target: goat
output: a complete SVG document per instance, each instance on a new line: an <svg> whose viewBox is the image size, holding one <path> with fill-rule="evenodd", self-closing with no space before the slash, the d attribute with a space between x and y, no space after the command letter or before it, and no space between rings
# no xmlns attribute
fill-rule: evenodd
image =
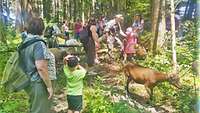
<svg viewBox="0 0 200 113"><path fill-rule="evenodd" d="M128 63L130 64L126 64L123 68L124 73L127 78L128 76L126 84L125 89L127 93L127 95L131 95L130 94L128 87L131 80L132 80L136 83L142 84L144 85L146 90L150 97L150 100L152 100L153 92L153 88L158 84L156 83L167 81L171 84L180 89L179 78L176 74L166 74L159 72L156 71L152 69L143 67L139 65L135 64Z"/></svg>

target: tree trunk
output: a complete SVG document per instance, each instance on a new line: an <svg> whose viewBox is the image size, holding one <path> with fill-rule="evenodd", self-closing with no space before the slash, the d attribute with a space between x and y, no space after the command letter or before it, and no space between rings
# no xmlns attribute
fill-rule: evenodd
<svg viewBox="0 0 200 113"><path fill-rule="evenodd" d="M85 4L84 0L82 0L82 1L81 7L82 6L81 10L82 8L81 12L83 25L85 24L85 12L84 14L85 8Z"/></svg>
<svg viewBox="0 0 200 113"><path fill-rule="evenodd" d="M152 2L152 29L153 43L153 55L157 54L156 53L157 47L158 34L159 20L160 6L160 0L152 0L153 4Z"/></svg>
<svg viewBox="0 0 200 113"><path fill-rule="evenodd" d="M2 16L3 10L3 0L0 0L0 21L3 21L3 14Z"/></svg>
<svg viewBox="0 0 200 113"><path fill-rule="evenodd" d="M5 27L5 23L3 15L2 16L3 10L3 0L0 0L0 42L2 42L6 44L7 43L6 38L6 34L5 29L6 31Z"/></svg>
<svg viewBox="0 0 200 113"><path fill-rule="evenodd" d="M16 1L16 23L15 21L16 25L16 29L21 31L24 27L24 25L27 25L28 19L29 21L32 17L33 16L32 7L30 6L32 6L29 2L31 1L17 0Z"/></svg>
<svg viewBox="0 0 200 113"><path fill-rule="evenodd" d="M95 6L96 0L92 0L92 13L95 14Z"/></svg>
<svg viewBox="0 0 200 113"><path fill-rule="evenodd" d="M66 5L67 7L66 3L67 5L66 0L63 0L63 20L65 20L67 16L66 11Z"/></svg>
<svg viewBox="0 0 200 113"><path fill-rule="evenodd" d="M74 10L73 15L73 19L75 22L77 18L76 15L76 10L77 4L76 5L77 1L77 0L75 0L74 3Z"/></svg>
<svg viewBox="0 0 200 113"><path fill-rule="evenodd" d="M175 26L175 11L174 4L174 0L170 0L171 12L171 26L172 40L172 52L173 56L172 54L173 64L173 72L177 73L177 67L176 52L176 41Z"/></svg>
<svg viewBox="0 0 200 113"><path fill-rule="evenodd" d="M160 47L161 48L163 44L165 39L166 27L166 20L165 9L166 11L165 6L165 2L166 4L165 0L162 0L161 3L161 24L160 22L159 27L158 42L158 47Z"/></svg>

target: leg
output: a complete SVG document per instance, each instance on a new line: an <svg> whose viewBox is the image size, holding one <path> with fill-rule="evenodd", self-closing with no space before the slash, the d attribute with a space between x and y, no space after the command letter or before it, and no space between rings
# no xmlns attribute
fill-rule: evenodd
<svg viewBox="0 0 200 113"><path fill-rule="evenodd" d="M153 89L152 87L147 87L149 86L145 84L145 89L146 89L148 94L150 98L150 100L152 100L152 96L153 92L152 93Z"/></svg>
<svg viewBox="0 0 200 113"><path fill-rule="evenodd" d="M128 76L127 83L125 88L127 96L130 96L129 88L129 84L131 80L131 78L132 77Z"/></svg>
<svg viewBox="0 0 200 113"><path fill-rule="evenodd" d="M41 82L34 82L36 83L32 83L29 90L26 90L29 95L30 101L29 99L30 105L30 113L50 113L51 104L51 100L48 100L48 92L47 92L45 84Z"/></svg>
<svg viewBox="0 0 200 113"><path fill-rule="evenodd" d="M154 99L153 98L153 87L150 88L151 91L150 100Z"/></svg>

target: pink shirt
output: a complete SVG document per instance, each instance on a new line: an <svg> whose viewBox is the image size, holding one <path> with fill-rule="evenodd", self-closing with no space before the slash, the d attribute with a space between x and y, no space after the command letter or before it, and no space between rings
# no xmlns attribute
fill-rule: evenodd
<svg viewBox="0 0 200 113"><path fill-rule="evenodd" d="M127 35L127 39L124 45L124 52L127 53L135 53L134 45L137 44L137 35L134 33L130 33L132 34Z"/></svg>
<svg viewBox="0 0 200 113"><path fill-rule="evenodd" d="M82 24L79 22L80 23L76 22L75 25L75 33L79 33L82 29Z"/></svg>

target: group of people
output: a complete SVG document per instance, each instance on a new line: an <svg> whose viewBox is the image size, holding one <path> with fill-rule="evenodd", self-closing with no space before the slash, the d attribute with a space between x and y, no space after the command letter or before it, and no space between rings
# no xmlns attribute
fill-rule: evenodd
<svg viewBox="0 0 200 113"><path fill-rule="evenodd" d="M23 50L23 54L24 58L23 59L25 63L24 65L27 67L25 71L30 74L31 78L31 82L29 86L25 90L29 96L30 108L30 113L50 113L51 107L51 101L54 91L54 81L57 79L56 74L55 57L53 53L49 50L44 42L40 41L36 42ZM82 101L83 79L86 75L86 71L79 63L79 58L75 56L71 55L66 55L63 60L64 64L63 69L67 79L67 99L69 108L68 109L68 113L79 113L82 108ZM96 63L98 63L98 58L96 50L100 47L100 43L98 39L97 26L97 22L95 18L90 18L85 28L88 32L88 41L83 44L86 55L88 67L92 66ZM143 26L143 21L135 20L132 27L128 27L124 34L120 26L120 34L124 37L124 44L123 48L124 54L129 55L134 51L132 46L137 43L138 32L142 32ZM33 39L38 38L38 39L42 38L43 32L45 28L43 20L41 18L33 17L27 24L25 32L22 32L23 43L24 43ZM117 15L111 20L106 23L99 26L104 28L104 34L109 44L112 39L110 39L110 35L112 31L109 31L116 25L120 25L123 20L122 15ZM69 29L65 21L62 27L64 34L69 37ZM77 26L77 32L75 32L78 37L79 33L78 28L81 29L80 23L77 23L76 28Z"/></svg>
<svg viewBox="0 0 200 113"><path fill-rule="evenodd" d="M139 35L143 32L144 24L144 20L140 17L142 16L138 14L134 16L134 21L132 25L126 29L126 32L124 33L121 27L121 23L123 22L123 17L120 13L118 16L117 14L114 18L107 22L101 21L97 21L93 18L90 19L87 26L84 26L88 29L89 33L89 38L88 43L83 43L84 48L86 52L87 61L88 65L99 63L98 56L96 51L99 49L100 45L99 38L98 38L100 35L98 28L99 29L103 32L103 37L106 41L108 50L108 53L111 58L113 57L112 50L113 52L115 42L117 42L119 46L120 44L122 55L123 53L123 61L124 63L127 59L127 57L129 61L131 58L136 52L135 48L138 46L138 41ZM119 32L123 38L121 40L120 38L116 36L117 28L118 27L120 32Z"/></svg>
<svg viewBox="0 0 200 113"><path fill-rule="evenodd" d="M102 38L106 40L106 44L108 49L108 54L111 59L113 56L113 52L115 43L116 43L120 46L122 55L123 55L123 61L124 63L127 59L130 60L136 52L138 41L139 36L142 34L144 27L144 20L140 14L138 14L134 15L133 20L134 20L132 26L131 26L127 28L125 34L122 30L121 25L122 24L124 19L122 15L120 14L116 15L115 14L114 18L108 21L105 18L105 16L101 16L98 20L94 18L88 19L90 20L83 25L82 26L82 22L79 20L78 19L74 26L75 35L75 39L79 40L80 38L80 33L84 28L88 29L89 33L90 40L88 40L88 43L83 43L84 49L86 53L87 63L90 66L96 63L100 63L98 58L97 51L100 47L100 44L99 37L104 37ZM119 38L116 34L118 33L116 33L119 28L119 34L124 38Z"/></svg>

